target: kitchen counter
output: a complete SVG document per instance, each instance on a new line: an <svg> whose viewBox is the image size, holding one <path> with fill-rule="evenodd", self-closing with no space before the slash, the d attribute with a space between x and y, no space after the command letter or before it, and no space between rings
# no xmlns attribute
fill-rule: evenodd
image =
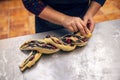
<svg viewBox="0 0 120 80"><path fill-rule="evenodd" d="M94 31L93 34L92 38L91 38L86 46L82 48L77 48L73 51L72 52L68 52L60 51L54 54L50 55L42 55L39 61L30 69L28 69L23 73L19 70L19 66L24 60L24 59L28 57L28 54L26 54L20 51L19 48L21 44L28 40L33 39L38 39L43 38L47 35L49 34L50 35L62 36L69 33L68 31L64 29L55 31L51 31L37 34L24 36L13 38L8 39L0 40L0 80L120 80L120 20L113 20L111 21L97 23Z"/></svg>

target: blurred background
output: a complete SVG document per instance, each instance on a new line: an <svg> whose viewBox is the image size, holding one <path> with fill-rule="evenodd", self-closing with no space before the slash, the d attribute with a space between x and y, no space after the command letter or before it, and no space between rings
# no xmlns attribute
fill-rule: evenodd
<svg viewBox="0 0 120 80"><path fill-rule="evenodd" d="M34 15L28 12L24 7L21 0L0 0L0 39L4 39L14 37L26 35L30 34L34 34L35 32L35 19ZM106 0L106 3L104 5L96 15L94 18L95 22L97 23L110 20L120 19L120 0Z"/></svg>

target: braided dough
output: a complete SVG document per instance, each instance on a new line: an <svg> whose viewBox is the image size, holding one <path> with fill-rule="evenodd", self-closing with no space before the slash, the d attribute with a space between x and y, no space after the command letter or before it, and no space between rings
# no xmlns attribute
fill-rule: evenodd
<svg viewBox="0 0 120 80"><path fill-rule="evenodd" d="M19 66L21 71L23 71L27 68L29 68L35 64L39 59L42 54L52 54L59 51L60 50L66 51L70 51L74 50L77 46L82 47L86 45L88 40L91 36L93 34L89 33L89 34L85 36L81 36L79 32L77 32L77 33L65 35L65 36L59 38L52 36L48 36L42 40L30 40L24 43L20 46L20 50L23 51L31 51L31 52L28 58Z"/></svg>

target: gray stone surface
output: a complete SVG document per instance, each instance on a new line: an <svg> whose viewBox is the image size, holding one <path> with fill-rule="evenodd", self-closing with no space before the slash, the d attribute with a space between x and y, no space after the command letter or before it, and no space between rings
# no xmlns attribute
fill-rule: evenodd
<svg viewBox="0 0 120 80"><path fill-rule="evenodd" d="M96 27L93 33L93 37L89 40L88 45L83 48L78 48L71 52L65 52L61 51L55 54L49 55L43 55L39 61L38 60L37 64L30 69L27 70L23 73L20 72L19 67L18 67L21 63L28 55L23 53L19 50L19 46L26 41L30 39L37 39L42 38L48 34L54 35L61 36L67 33L69 33L65 30L54 31L31 35L13 38L8 39L0 40L0 80L120 80L120 20L112 20L114 21L109 21L96 24Z"/></svg>

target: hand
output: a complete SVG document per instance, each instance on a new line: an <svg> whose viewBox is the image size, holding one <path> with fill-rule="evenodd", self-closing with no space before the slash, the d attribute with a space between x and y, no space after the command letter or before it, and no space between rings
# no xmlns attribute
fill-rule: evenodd
<svg viewBox="0 0 120 80"><path fill-rule="evenodd" d="M83 19L84 19L84 22L90 31L91 32L93 32L95 25L93 18L91 15L86 14Z"/></svg>
<svg viewBox="0 0 120 80"><path fill-rule="evenodd" d="M86 30L87 32L86 28L87 28L84 22L81 18L77 17L73 17L69 16L67 18L66 16L62 22L62 25L66 28L73 32L75 32L80 31L81 35L86 36L84 35L88 35L87 34Z"/></svg>

